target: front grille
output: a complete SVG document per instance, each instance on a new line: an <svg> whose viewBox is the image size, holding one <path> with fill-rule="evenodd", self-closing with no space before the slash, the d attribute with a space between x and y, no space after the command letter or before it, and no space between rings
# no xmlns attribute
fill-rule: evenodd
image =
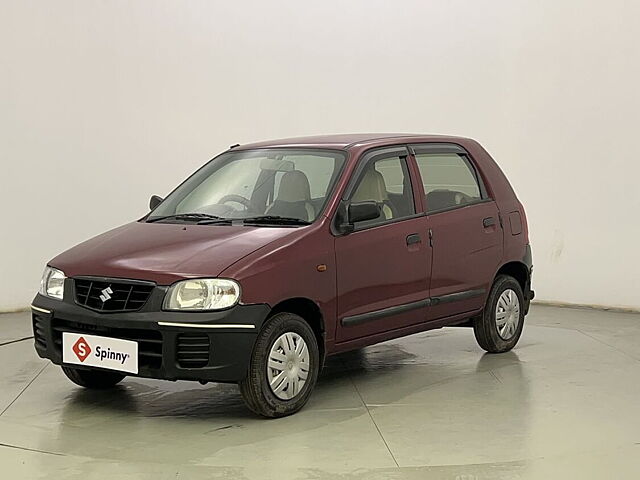
<svg viewBox="0 0 640 480"><path fill-rule="evenodd" d="M34 337L35 344L41 348L46 350L47 345L46 324L46 320L45 316L41 313L33 310L32 314L32 318Z"/></svg>
<svg viewBox="0 0 640 480"><path fill-rule="evenodd" d="M200 368L206 366L209 361L210 340L208 334L179 334L177 337L177 361L180 367L185 368Z"/></svg>
<svg viewBox="0 0 640 480"><path fill-rule="evenodd" d="M82 333L134 341L138 343L138 359L139 367L160 368L162 361L162 346L163 342L161 333L159 331L143 329L117 328L108 327L100 325L90 325L58 319L52 321L53 336L55 347L61 353L62 339L62 332Z"/></svg>
<svg viewBox="0 0 640 480"><path fill-rule="evenodd" d="M117 281L110 281L106 279L99 280L89 279L75 279L75 300L77 304L94 310L111 312L134 311L140 309L147 301L155 285L148 283Z"/></svg>

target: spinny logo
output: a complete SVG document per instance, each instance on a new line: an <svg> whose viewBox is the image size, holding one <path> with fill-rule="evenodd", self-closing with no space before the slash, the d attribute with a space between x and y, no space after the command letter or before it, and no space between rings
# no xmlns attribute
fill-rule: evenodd
<svg viewBox="0 0 640 480"><path fill-rule="evenodd" d="M88 357L92 350L89 345L83 337L80 337L73 346L72 349L80 361L83 362Z"/></svg>

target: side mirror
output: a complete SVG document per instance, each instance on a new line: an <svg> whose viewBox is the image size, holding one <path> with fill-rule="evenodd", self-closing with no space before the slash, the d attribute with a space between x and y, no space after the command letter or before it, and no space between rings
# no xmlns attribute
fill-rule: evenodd
<svg viewBox="0 0 640 480"><path fill-rule="evenodd" d="M381 208L375 201L366 201L365 202L351 203L348 207L348 222L352 224L359 222L376 219L381 215Z"/></svg>
<svg viewBox="0 0 640 480"><path fill-rule="evenodd" d="M163 198L157 195L154 195L150 198L149 205L150 210L154 210L163 200Z"/></svg>
<svg viewBox="0 0 640 480"><path fill-rule="evenodd" d="M335 227L336 232L343 234L348 234L354 231L355 227L355 223L379 218L382 213L381 207L374 201L366 201L364 202L360 202L348 204L345 202L341 203L337 212Z"/></svg>

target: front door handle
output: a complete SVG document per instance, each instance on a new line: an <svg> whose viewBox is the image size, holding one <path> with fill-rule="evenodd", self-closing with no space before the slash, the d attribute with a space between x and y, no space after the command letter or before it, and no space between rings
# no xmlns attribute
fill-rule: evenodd
<svg viewBox="0 0 640 480"><path fill-rule="evenodd" d="M484 228L487 228L495 224L495 218L493 217L488 217L483 219L483 224Z"/></svg>
<svg viewBox="0 0 640 480"><path fill-rule="evenodd" d="M409 245L415 244L417 243L421 243L421 238L419 234L415 233L413 234L411 234L406 237L406 244Z"/></svg>

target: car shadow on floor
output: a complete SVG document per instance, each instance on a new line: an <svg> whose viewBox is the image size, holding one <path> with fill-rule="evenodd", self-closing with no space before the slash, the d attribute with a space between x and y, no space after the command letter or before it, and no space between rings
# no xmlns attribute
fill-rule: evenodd
<svg viewBox="0 0 640 480"><path fill-rule="evenodd" d="M502 354L481 354L475 363L462 367L437 362L431 363L422 356L411 351L400 342L389 342L328 357L311 398L318 392L329 392L341 388L350 383L357 390L361 387L394 384L394 389L386 389L386 404L401 403L404 398L426 389L433 385L484 372L493 371L507 367L511 369L511 374L521 377L522 369L517 353L513 351ZM76 390L69 398L67 405L70 410L87 408L120 415L134 414L143 417L188 417L206 419L228 416L238 419L252 419L259 418L245 407L237 385L233 384L208 384L203 386L195 382L168 382L130 377L121 384L111 390ZM407 374L418 366L422 369L420 377ZM319 402L314 408L332 409ZM367 398L362 398L363 403L367 404ZM499 377L492 375L499 382Z"/></svg>
<svg viewBox="0 0 640 480"><path fill-rule="evenodd" d="M67 397L55 435L51 438L43 438L39 447L46 451L56 451L99 458L128 459L127 444L136 445L135 458L139 461L152 461L159 456L170 458L177 456L175 442L179 438L181 454L174 460L182 462L202 461L220 450L279 440L293 435L311 448L327 432L357 435L351 429L353 424L366 425L374 418L368 410L376 408L378 392L384 392L383 403L388 406L405 405L433 407L422 403L429 395L429 390L450 382L457 382L456 395L448 399L448 405L438 405L439 409L467 407L466 382L473 386L468 395L486 394L490 396L501 390L498 398L509 398L519 405L519 409L510 413L521 432L526 425L528 387L521 377L521 363L514 352L499 355L479 354L476 362L458 368L446 363L429 363L401 342L390 342L330 357L319 378L316 393L320 397L339 397L351 395L359 402L348 408L326 406L323 401L313 402L296 415L277 420L267 421L253 414L245 407L236 384L214 384L203 386L193 382L165 382L131 377L115 388L101 391L77 389ZM504 383L490 371L505 368L509 370L509 381ZM123 445L111 444L115 439L126 439ZM92 439L86 442L78 441L85 436Z"/></svg>

